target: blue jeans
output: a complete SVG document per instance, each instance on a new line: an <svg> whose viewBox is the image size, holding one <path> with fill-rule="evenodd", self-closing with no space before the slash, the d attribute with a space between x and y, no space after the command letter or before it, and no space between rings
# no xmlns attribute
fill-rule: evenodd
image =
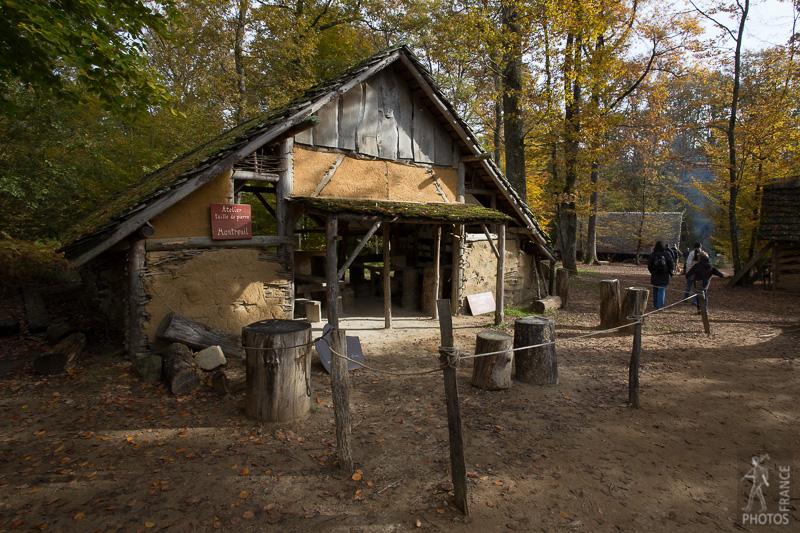
<svg viewBox="0 0 800 533"><path fill-rule="evenodd" d="M659 309L664 307L665 299L665 292L666 286L653 286L653 304L655 309Z"/></svg>
<svg viewBox="0 0 800 533"><path fill-rule="evenodd" d="M684 299L688 299L690 295L694 292L694 276L693 276L685 278L687 279L686 284L684 295Z"/></svg>

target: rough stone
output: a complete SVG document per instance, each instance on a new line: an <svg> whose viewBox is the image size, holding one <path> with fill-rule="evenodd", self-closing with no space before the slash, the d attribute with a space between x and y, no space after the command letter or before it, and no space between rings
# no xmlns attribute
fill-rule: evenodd
<svg viewBox="0 0 800 533"><path fill-rule="evenodd" d="M202 370L209 371L213 370L228 363L220 346L212 346L199 351L195 357L195 362Z"/></svg>
<svg viewBox="0 0 800 533"><path fill-rule="evenodd" d="M133 363L133 371L139 376L142 381L149 383L154 383L160 381L162 377L163 359L159 354L143 354L137 356Z"/></svg>

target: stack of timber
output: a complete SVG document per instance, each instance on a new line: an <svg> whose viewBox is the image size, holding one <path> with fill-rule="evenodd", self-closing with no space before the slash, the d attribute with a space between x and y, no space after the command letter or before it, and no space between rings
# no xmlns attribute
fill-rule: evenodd
<svg viewBox="0 0 800 533"><path fill-rule="evenodd" d="M79 332L75 332L64 338L51 350L47 353L37 358L34 362L34 368L39 374L48 375L54 375L63 373L69 370L73 369L78 360L83 353L87 342L87 338L85 334Z"/></svg>
<svg viewBox="0 0 800 533"><path fill-rule="evenodd" d="M167 349L164 355L163 371L172 393L176 395L182 395L196 390L203 382L201 372L195 367L192 351L185 345L178 343L173 343Z"/></svg>
<svg viewBox="0 0 800 533"><path fill-rule="evenodd" d="M175 343L182 343L191 348L200 349L219 345L226 357L244 359L241 340L240 336L213 327L203 323L191 320L174 313L170 313L163 319L157 334L159 338Z"/></svg>

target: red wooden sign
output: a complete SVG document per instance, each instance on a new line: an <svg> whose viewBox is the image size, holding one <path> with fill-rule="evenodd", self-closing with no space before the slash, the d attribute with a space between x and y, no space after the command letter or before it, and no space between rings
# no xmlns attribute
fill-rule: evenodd
<svg viewBox="0 0 800 533"><path fill-rule="evenodd" d="M211 203L210 208L212 239L217 240L244 239L252 239L251 206L247 204L221 204Z"/></svg>

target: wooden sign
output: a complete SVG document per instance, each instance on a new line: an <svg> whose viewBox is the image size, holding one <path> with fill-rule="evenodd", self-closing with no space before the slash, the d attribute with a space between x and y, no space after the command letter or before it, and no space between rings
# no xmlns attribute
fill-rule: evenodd
<svg viewBox="0 0 800 533"><path fill-rule="evenodd" d="M251 205L245 204L221 204L211 203L210 208L212 239L216 240L247 239L252 239Z"/></svg>
<svg viewBox="0 0 800 533"><path fill-rule="evenodd" d="M490 292L486 292L473 295L469 295L466 297L470 308L471 314L474 316L495 311L496 309L496 305L493 294Z"/></svg>

